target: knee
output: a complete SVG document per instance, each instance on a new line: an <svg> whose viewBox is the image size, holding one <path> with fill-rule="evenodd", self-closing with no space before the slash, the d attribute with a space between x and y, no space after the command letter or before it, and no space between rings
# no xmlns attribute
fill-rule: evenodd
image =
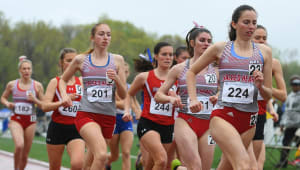
<svg viewBox="0 0 300 170"><path fill-rule="evenodd" d="M128 151L122 151L122 158L126 160L129 159L130 159L130 152Z"/></svg>
<svg viewBox="0 0 300 170"><path fill-rule="evenodd" d="M167 155L166 154L162 154L158 156L156 157L158 158L154 158L154 161L155 165L160 166L158 167L165 168L167 165Z"/></svg>
<svg viewBox="0 0 300 170"><path fill-rule="evenodd" d="M97 152L99 153L95 153L94 156L94 160L92 161L100 162L98 163L104 164L108 158L108 156L106 152Z"/></svg>
<svg viewBox="0 0 300 170"><path fill-rule="evenodd" d="M254 168L256 167L252 167L251 164L250 160L248 156L244 156L246 157L240 158L240 160L236 162L236 169L247 170L249 170Z"/></svg>
<svg viewBox="0 0 300 170"><path fill-rule="evenodd" d="M70 165L71 163L71 169L74 170L81 170L83 168L84 160L82 159L78 159L74 160L71 160Z"/></svg>
<svg viewBox="0 0 300 170"><path fill-rule="evenodd" d="M110 156L110 161L113 162L117 160L118 160L119 156L119 153L113 154L112 152Z"/></svg>
<svg viewBox="0 0 300 170"><path fill-rule="evenodd" d="M255 165L253 164L250 165L250 170L258 170L258 165L256 163Z"/></svg>
<svg viewBox="0 0 300 170"><path fill-rule="evenodd" d="M24 143L20 142L16 142L18 143L15 143L15 152L22 152L24 148Z"/></svg>
<svg viewBox="0 0 300 170"><path fill-rule="evenodd" d="M191 160L191 161L189 166L193 169L201 169L202 165L201 166L201 161L196 160L198 159L195 159Z"/></svg>

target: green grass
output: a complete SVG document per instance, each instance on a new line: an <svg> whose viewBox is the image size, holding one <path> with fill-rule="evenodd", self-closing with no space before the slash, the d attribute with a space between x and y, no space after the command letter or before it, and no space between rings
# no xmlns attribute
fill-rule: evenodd
<svg viewBox="0 0 300 170"><path fill-rule="evenodd" d="M31 151L29 155L29 157L43 161L48 161L46 146L45 144L41 144L33 143ZM267 170L273 170L275 165L279 159L280 150L276 149L270 149L268 148L266 152L266 160L264 169ZM14 149L14 145L12 139L9 139L0 137L0 149L3 150L10 152L13 152ZM213 164L213 168L216 168L221 156L221 150L217 147L216 147L214 159ZM133 146L130 154L136 156L138 153L138 149L137 145L138 141L137 137L135 135ZM66 167L70 167L69 162L69 157L66 151L65 151L63 156L62 165L62 166ZM121 157L119 157L118 161L117 161L112 164L112 169L115 170L121 170ZM34 141L40 141L44 142L46 138L40 137L35 137ZM292 151L290 154L289 160L293 160L294 155L295 151ZM288 170L295 170L296 168L290 165L285 169ZM132 165L132 170L134 170L135 160L136 159L131 159Z"/></svg>

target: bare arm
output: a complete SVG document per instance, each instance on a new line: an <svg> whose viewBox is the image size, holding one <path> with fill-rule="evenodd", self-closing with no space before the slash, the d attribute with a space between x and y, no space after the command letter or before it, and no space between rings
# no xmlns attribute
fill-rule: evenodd
<svg viewBox="0 0 300 170"><path fill-rule="evenodd" d="M1 103L5 106L10 109L13 109L14 108L14 104L13 102L9 102L8 99L9 95L13 94L12 93L12 89L15 83L15 80L11 81L7 84L5 89L3 93L2 94L1 99Z"/></svg>
<svg viewBox="0 0 300 170"><path fill-rule="evenodd" d="M187 73L186 77L187 81L188 94L190 98L190 109L193 113L198 112L200 111L202 106L200 102L197 100L196 91L196 85L195 87L196 82L195 78L198 73L205 68L211 63L218 60L220 55L221 55L223 48L224 50L225 43L221 42L223 43L217 43L209 47L191 67Z"/></svg>
<svg viewBox="0 0 300 170"><path fill-rule="evenodd" d="M117 67L118 71L117 76L111 77L110 78L114 80L116 84L116 91L118 95L121 99L125 99L126 95L126 82L124 66L124 61L123 57L119 55L115 55L115 59L118 69Z"/></svg>
<svg viewBox="0 0 300 170"><path fill-rule="evenodd" d="M132 102L131 107L136 116L136 119L140 119L141 113L142 111L140 105L135 96L132 98Z"/></svg>
<svg viewBox="0 0 300 170"><path fill-rule="evenodd" d="M115 94L115 98L116 102L115 100L116 106L117 108L123 110L124 110L124 106L125 104L124 100L120 98L117 94Z"/></svg>
<svg viewBox="0 0 300 170"><path fill-rule="evenodd" d="M168 95L170 89L174 84L176 81L178 76L182 71L184 69L185 63L183 63L175 66L170 70L167 76L167 78L163 84L156 93L154 97L155 101L161 103L172 103L173 106L178 107L183 107L180 97L175 94L173 95Z"/></svg>
<svg viewBox="0 0 300 170"><path fill-rule="evenodd" d="M55 78L53 78L49 83L47 87L45 95L43 101L41 109L45 112L51 111L56 109L62 105L62 101L59 101L53 102L53 99L55 95L57 84L57 79Z"/></svg>
<svg viewBox="0 0 300 170"><path fill-rule="evenodd" d="M72 61L68 67L64 72L59 82L59 88L62 98L63 106L66 107L72 106L72 102L71 98L67 95L66 90L67 83L72 77L76 72L76 71L81 70L82 64L85 56L83 55L77 55L73 61L72 59Z"/></svg>
<svg viewBox="0 0 300 170"><path fill-rule="evenodd" d="M125 105L123 119L124 121L128 121L132 119L131 115L130 114L130 109L132 101L134 98L137 92L142 89L146 81L148 76L148 72L144 72L142 73L141 73L136 76L129 89L127 95L125 99Z"/></svg>
<svg viewBox="0 0 300 170"><path fill-rule="evenodd" d="M273 121L276 122L278 121L278 115L275 110L272 103L272 100L269 100L267 104L267 109L268 107L269 112L273 117Z"/></svg>
<svg viewBox="0 0 300 170"><path fill-rule="evenodd" d="M278 59L273 58L272 63L272 69L273 75L275 79L277 87L278 88L272 88L272 94L274 97L282 102L286 101L287 95L285 82L283 78L282 68L280 63Z"/></svg>
<svg viewBox="0 0 300 170"><path fill-rule="evenodd" d="M253 75L255 79L255 84L264 100L267 101L272 97L272 52L270 48L262 44L260 44L260 48L263 54L264 60L263 76L257 71L254 72Z"/></svg>
<svg viewBox="0 0 300 170"><path fill-rule="evenodd" d="M30 93L28 94L27 98L28 100L34 102L40 109L42 106L42 102L44 95L44 89L41 83L40 82L36 82L35 80L37 93L36 96L34 94Z"/></svg>

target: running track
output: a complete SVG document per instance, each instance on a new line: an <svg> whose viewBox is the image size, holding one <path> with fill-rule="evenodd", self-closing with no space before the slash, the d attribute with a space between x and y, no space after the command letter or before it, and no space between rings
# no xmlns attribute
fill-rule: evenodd
<svg viewBox="0 0 300 170"><path fill-rule="evenodd" d="M8 152L1 150L0 151L0 169L5 170L12 170L14 169L13 158L13 153ZM26 168L26 170L49 170L49 164L46 162L44 162L29 158L28 161ZM61 170L67 170L67 168L63 168L62 166Z"/></svg>

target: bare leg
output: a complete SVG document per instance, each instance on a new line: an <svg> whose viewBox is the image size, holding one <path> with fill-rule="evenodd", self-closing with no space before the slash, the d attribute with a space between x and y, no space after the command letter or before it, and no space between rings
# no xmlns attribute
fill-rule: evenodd
<svg viewBox="0 0 300 170"><path fill-rule="evenodd" d="M108 158L107 153L107 147L106 142L102 134L100 126L96 123L92 122L89 122L82 127L80 131L80 134L84 139L85 140L90 152L92 153L93 157L93 161L90 169L92 170L96 170L103 169Z"/></svg>
<svg viewBox="0 0 300 170"><path fill-rule="evenodd" d="M250 158L251 166L252 164L252 170L258 170L257 161L257 160L254 153L253 148L253 140L249 145L248 149L248 153Z"/></svg>
<svg viewBox="0 0 300 170"><path fill-rule="evenodd" d="M49 170L60 170L62 157L64 150L65 146L63 145L57 145L47 144L47 148L49 164Z"/></svg>
<svg viewBox="0 0 300 170"><path fill-rule="evenodd" d="M188 169L195 170L200 170L201 168L201 160L198 151L198 140L196 135L194 132L186 122L186 121L180 118L177 118L175 122L175 126L174 130L175 134L175 139L178 150L181 157L185 165Z"/></svg>
<svg viewBox="0 0 300 170"><path fill-rule="evenodd" d="M93 160L93 156L91 151L90 150L86 144L86 152L84 157L83 170L90 170Z"/></svg>
<svg viewBox="0 0 300 170"><path fill-rule="evenodd" d="M27 163L28 157L32 144L35 132L36 127L36 123L32 124L25 129L24 136L24 148L22 154L21 160L20 169L21 170L25 169Z"/></svg>
<svg viewBox="0 0 300 170"><path fill-rule="evenodd" d="M262 140L261 145L261 147L260 152L257 158L258 170L263 170L265 159L265 145ZM254 147L257 143L259 146L260 141L259 143L254 142Z"/></svg>
<svg viewBox="0 0 300 170"><path fill-rule="evenodd" d="M85 144L83 140L81 139L75 139L71 141L67 144L67 150L70 157L71 170L81 170L83 166Z"/></svg>
<svg viewBox="0 0 300 170"><path fill-rule="evenodd" d="M152 170L162 170L166 168L167 166L167 154L162 144L160 139L160 135L156 132L151 130L152 131L149 131L145 134L142 137L140 141L149 153L154 162L154 166L153 166Z"/></svg>
<svg viewBox="0 0 300 170"><path fill-rule="evenodd" d="M108 162L108 163L106 164L111 165L111 163L117 160L118 160L119 156L119 145L120 135L118 134L114 134L110 142L109 143L110 151L111 153L109 157Z"/></svg>
<svg viewBox="0 0 300 170"><path fill-rule="evenodd" d="M133 132L131 131L123 131L121 134L120 140L122 151L122 170L130 170L131 168L130 152L132 147L133 141Z"/></svg>
<svg viewBox="0 0 300 170"><path fill-rule="evenodd" d="M251 141L255 132L255 128L250 129L242 134L241 136L234 127L224 119L218 117L214 117L211 119L210 126L210 132L214 139L221 149L223 153L221 161L218 167L219 170L227 170L232 169L231 166L232 166L234 170L250 170L251 164L250 166L249 156L246 149Z"/></svg>
<svg viewBox="0 0 300 170"><path fill-rule="evenodd" d="M209 130L205 132L206 133L202 135L198 141L198 152L199 152L202 164L202 169L205 170L210 170L213 162L214 154L215 145L208 145L208 140Z"/></svg>
<svg viewBox="0 0 300 170"><path fill-rule="evenodd" d="M165 149L167 153L167 165L166 170L171 170L171 162L174 160L175 156L175 143L171 142L173 143L163 144L163 146Z"/></svg>
<svg viewBox="0 0 300 170"><path fill-rule="evenodd" d="M141 142L140 143L140 150L142 155L140 159L141 159L142 164L145 169L146 170L147 170L146 166L147 164L147 160L148 162L149 158L151 159L150 155L149 154ZM153 165L153 160L150 166L150 169L152 169Z"/></svg>

